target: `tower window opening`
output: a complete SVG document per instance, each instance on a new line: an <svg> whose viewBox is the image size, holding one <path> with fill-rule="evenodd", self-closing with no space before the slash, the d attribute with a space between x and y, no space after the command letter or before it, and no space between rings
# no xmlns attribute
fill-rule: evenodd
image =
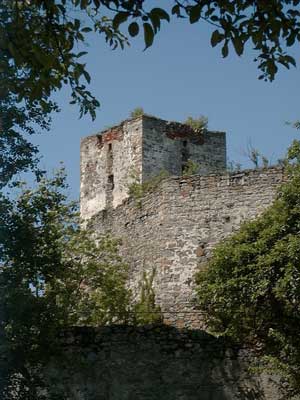
<svg viewBox="0 0 300 400"><path fill-rule="evenodd" d="M108 182L110 190L113 190L114 188L114 175L112 174L110 175L108 175Z"/></svg>

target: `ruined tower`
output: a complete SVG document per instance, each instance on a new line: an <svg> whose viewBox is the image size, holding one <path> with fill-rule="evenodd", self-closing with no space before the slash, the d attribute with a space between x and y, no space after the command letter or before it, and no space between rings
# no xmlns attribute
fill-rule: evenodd
<svg viewBox="0 0 300 400"><path fill-rule="evenodd" d="M150 116L144 115L133 119L127 120L98 134L84 138L81 143L81 217L89 218L104 209L115 208L123 202L128 196L128 186L135 180L141 183L157 175L162 171L166 171L170 176L181 176L189 159L199 167L196 174L203 175L224 171L226 167L226 138L224 132L211 132L197 133L187 125L176 122L169 122Z"/></svg>
<svg viewBox="0 0 300 400"><path fill-rule="evenodd" d="M160 306L164 316L164 322L179 327L200 328L201 318L194 302L195 294L195 272L205 266L215 245L238 228L244 220L254 218L272 203L277 188L284 179L282 168L267 168L241 171L229 174L225 168L226 153L225 132L204 132L199 134L186 125L175 122L169 122L149 116L142 116L135 119L128 120L99 134L82 139L81 148L81 216L89 221L89 226L100 235L112 234L114 237L122 239L120 253L129 266L129 285L135 295L139 297L140 283L144 273L149 274L156 271L153 283L157 302ZM154 190L145 192L139 202L128 196L128 187L133 180L143 183L163 170L171 175L162 181ZM188 159L199 165L196 175L186 176L183 172Z"/></svg>

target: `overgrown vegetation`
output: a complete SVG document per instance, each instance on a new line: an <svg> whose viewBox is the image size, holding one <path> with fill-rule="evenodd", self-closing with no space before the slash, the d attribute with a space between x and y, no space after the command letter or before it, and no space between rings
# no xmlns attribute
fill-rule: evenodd
<svg viewBox="0 0 300 400"><path fill-rule="evenodd" d="M138 107L136 108L130 112L130 117L132 118L136 118L144 115L145 114L143 109L142 107Z"/></svg>
<svg viewBox="0 0 300 400"><path fill-rule="evenodd" d="M253 147L251 143L248 143L246 151L245 150L244 154L253 165L255 169L262 167L262 168L266 168L270 166L270 164L269 159L258 150L257 148Z"/></svg>
<svg viewBox="0 0 300 400"><path fill-rule="evenodd" d="M206 131L207 131L208 123L208 118L204 116L201 116L197 118L192 118L194 117L189 116L183 123L189 126L197 133L202 133Z"/></svg>
<svg viewBox="0 0 300 400"><path fill-rule="evenodd" d="M295 394L300 394L300 265L299 261L300 245L300 142L295 140L289 148L285 164L289 181L282 185L273 204L260 217L243 225L239 231L216 247L212 257L206 268L199 271L196 278L199 305L204 313L205 321L212 333L229 337L237 343L249 346L257 355L264 370L275 372L288 381L291 391Z"/></svg>
<svg viewBox="0 0 300 400"><path fill-rule="evenodd" d="M157 271L153 268L148 275L146 271L143 271L143 275L139 285L140 289L140 296L139 300L134 307L134 312L136 317L139 324L153 324L162 323L163 319L160 307L156 305L155 293L153 285L156 272Z"/></svg>
<svg viewBox="0 0 300 400"><path fill-rule="evenodd" d="M154 190L158 187L161 182L169 176L168 172L162 169L159 173L146 181L141 183L139 180L139 177L136 171L132 171L130 175L130 177L132 181L128 186L128 192L129 196L133 197L135 200L138 206L141 206L141 201L144 195Z"/></svg>
<svg viewBox="0 0 300 400"><path fill-rule="evenodd" d="M113 49L118 47L123 48L128 45L127 33L133 38L142 34L146 48L150 47L164 22L170 22L172 18L185 18L190 24L207 22L216 27L211 36L211 46L221 45L222 56L227 57L231 48L240 57L250 41L257 55L255 59L261 72L260 79L273 81L280 65L289 68L296 65L295 57L287 50L300 42L300 21L299 0L293 0L260 2L239 0L234 2L227 0L213 4L203 0L179 2L174 0L168 8L152 7L151 1L119 1L109 2L102 0L37 0L23 1L1 0L0 5L0 50L1 54L0 67L0 144L3 149L4 161L0 162L1 184L6 184L12 176L20 171L31 169L36 171L37 161L37 150L23 134L34 133L49 127L51 113L58 110L58 106L50 97L67 84L70 88L71 104L79 105L79 116L90 114L94 120L100 103L88 89L91 79L83 60L91 34L98 35ZM125 27L125 33L121 32L121 27Z"/></svg>
<svg viewBox="0 0 300 400"><path fill-rule="evenodd" d="M42 177L35 190L22 187L20 196L13 199L2 194L0 200L0 397L5 400L39 400L38 388L44 385L39 374L40 368L56 350L58 332L68 326L93 326L122 323L139 324L144 323L145 315L136 314L131 292L126 286L127 274L127 267L118 254L118 242L110 237L97 237L87 229L83 229L79 224L76 204L68 201L65 193L66 185L63 171L59 171L52 179ZM154 304L153 292L147 285L142 287L145 306L149 312ZM156 316L147 315L149 321L157 321ZM149 301L145 299L150 295Z"/></svg>
<svg viewBox="0 0 300 400"><path fill-rule="evenodd" d="M241 171L242 169L242 165L241 163L230 160L230 162L228 159L226 166L227 171L230 173L236 173Z"/></svg>
<svg viewBox="0 0 300 400"><path fill-rule="evenodd" d="M188 159L188 161L186 163L182 173L185 176L189 176L194 175L198 173L199 173L199 167L200 167L198 163L193 161L194 160Z"/></svg>

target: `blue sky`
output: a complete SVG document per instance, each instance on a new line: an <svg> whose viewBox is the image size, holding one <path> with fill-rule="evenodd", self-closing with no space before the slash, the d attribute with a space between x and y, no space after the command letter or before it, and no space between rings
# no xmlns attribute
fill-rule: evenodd
<svg viewBox="0 0 300 400"><path fill-rule="evenodd" d="M243 154L250 142L273 162L283 155L288 145L299 133L290 127L286 126L284 122L300 119L299 100L300 77L299 68L290 70L281 69L273 83L266 83L257 79L259 74L257 64L253 62L254 52L249 48L241 59L232 53L228 58L222 59L219 47L211 48L210 44L211 27L205 23L190 25L187 21L179 20L169 24L165 23L151 48L143 53L143 40L139 38L131 41L131 46L123 50L111 51L102 38L91 36L88 48L89 54L86 58L88 69L92 77L90 89L102 103L94 123L88 116L78 120L79 113L77 107L69 105L69 89L66 88L57 94L56 98L63 111L54 116L51 132L35 137L34 142L39 145L43 155L42 166L50 172L57 167L60 161L64 162L67 169L71 197L77 198L79 194L79 152L80 138L97 132L128 117L130 111L139 106L143 107L146 112L168 120L184 121L188 116L206 115L209 120L209 128L213 130L223 130L227 132L228 159L243 163L245 167L250 165Z"/></svg>

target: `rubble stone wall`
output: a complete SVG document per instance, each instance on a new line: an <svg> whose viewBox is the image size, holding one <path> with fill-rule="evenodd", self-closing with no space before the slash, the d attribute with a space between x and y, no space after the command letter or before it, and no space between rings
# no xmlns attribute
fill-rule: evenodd
<svg viewBox="0 0 300 400"><path fill-rule="evenodd" d="M89 221L96 233L104 234L110 233L114 236L122 239L121 253L130 265L129 284L137 296L144 269L149 273L154 269L156 271L154 285L157 301L160 305L165 317L165 322L180 327L201 328L201 316L194 305L194 277L196 270L206 263L214 246L221 240L238 228L242 222L258 215L272 203L278 186L285 180L282 168L267 168L269 169L248 170L238 174L180 177L172 177L165 179L152 193L146 193L141 202L133 198L128 199L118 208L101 211Z"/></svg>
<svg viewBox="0 0 300 400"><path fill-rule="evenodd" d="M96 329L90 328L77 328L65 333L61 339L61 346L57 355L52 358L45 371L46 381L54 398L69 400L252 400L280 400L280 394L274 382L268 377L249 375L249 357L245 351L241 351L228 347L221 339L217 339L201 331L184 331L169 327L161 326L133 327L113 326Z"/></svg>
<svg viewBox="0 0 300 400"><path fill-rule="evenodd" d="M142 116L137 118L124 121L120 124L106 130L99 134L84 138L81 143L81 187L80 191L81 213L82 218L88 219L101 210L118 207L128 196L128 190L131 183L135 182L144 182L163 171L171 175L181 176L188 160L192 160L198 167L197 173L204 175L210 173L224 171L226 167L226 140L224 132L216 132L196 133L190 126L175 122L170 122L149 116Z"/></svg>

